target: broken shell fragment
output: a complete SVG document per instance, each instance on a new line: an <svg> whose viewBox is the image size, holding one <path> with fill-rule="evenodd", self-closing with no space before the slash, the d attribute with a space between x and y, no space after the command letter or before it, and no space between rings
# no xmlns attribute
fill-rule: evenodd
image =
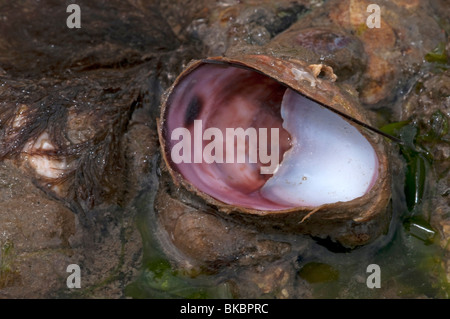
<svg viewBox="0 0 450 319"><path fill-rule="evenodd" d="M191 63L170 88L163 103L159 123L159 134L165 164L174 181L219 210L244 222L255 224L261 229L305 233L338 240L345 245L353 246L369 242L385 229L386 223L379 223L378 227L360 228L365 234L358 234L358 223L378 220L385 215L390 195L389 176L385 145L381 137L353 123L351 119L366 123L370 122L363 109L333 82L336 78L329 66L309 65L297 59L282 59L264 55L247 55L234 58L217 57ZM352 237L342 230L351 224L354 229Z"/></svg>

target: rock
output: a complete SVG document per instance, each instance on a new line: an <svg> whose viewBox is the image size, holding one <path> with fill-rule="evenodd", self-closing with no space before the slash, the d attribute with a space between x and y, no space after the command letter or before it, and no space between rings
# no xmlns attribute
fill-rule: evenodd
<svg viewBox="0 0 450 319"><path fill-rule="evenodd" d="M131 280L136 273L139 266L141 249L140 236L133 222L133 214L119 214L115 212L96 225L103 230L93 234L91 229L87 229L80 224L77 216L62 203L49 197L8 160L0 164L0 202L2 202L2 211L0 215L0 298L45 298L63 296L105 297L116 298L123 297L123 286ZM78 264L81 269L81 289L68 290L66 280L70 274L66 270L69 264Z"/></svg>

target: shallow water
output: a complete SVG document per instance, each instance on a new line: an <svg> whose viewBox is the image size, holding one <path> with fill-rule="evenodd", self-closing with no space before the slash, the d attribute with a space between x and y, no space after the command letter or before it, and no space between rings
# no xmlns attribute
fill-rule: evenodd
<svg viewBox="0 0 450 319"><path fill-rule="evenodd" d="M411 214L407 208L403 188L403 175L394 179L392 204L393 216L388 232L369 245L353 250L346 250L326 243L327 248L307 236L298 236L299 246L305 247L301 254L289 256L283 260L295 273L294 281L286 283L295 293L296 297L317 298L449 298L450 286L446 280L446 273L443 262L445 251L438 243L437 234L432 235L434 242L421 233L410 229L404 221ZM171 266L158 243L154 215L153 202L156 190L151 187L140 195L135 204L138 211L138 222L144 241L143 271L135 281L126 287L125 295L135 298L269 298L279 297L276 291L264 293L247 288L239 269L225 269L216 274L199 273L194 276L181 273ZM381 288L368 288L367 281L372 272L367 269L370 264L379 265L381 272ZM152 178L149 185L157 185L158 176L159 154L153 160Z"/></svg>

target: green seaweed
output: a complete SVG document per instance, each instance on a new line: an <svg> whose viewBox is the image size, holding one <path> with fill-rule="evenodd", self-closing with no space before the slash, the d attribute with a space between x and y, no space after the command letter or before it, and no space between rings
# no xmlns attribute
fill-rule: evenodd
<svg viewBox="0 0 450 319"><path fill-rule="evenodd" d="M398 135L398 130L402 129L405 126L411 123L409 122L411 121L402 121L398 122L390 123L382 127L381 130L385 133L389 134L390 135Z"/></svg>
<svg viewBox="0 0 450 319"><path fill-rule="evenodd" d="M425 60L428 62L433 63L446 64L448 60L447 54L446 51L446 43L444 42L440 42L437 47L430 52L425 55Z"/></svg>
<svg viewBox="0 0 450 319"><path fill-rule="evenodd" d="M436 110L430 117L425 129L420 130L419 126L416 122L406 121L391 123L381 128L382 131L389 134L397 137L401 140L400 151L406 162L405 184L404 188L408 210L413 211L415 207L421 203L424 196L427 180L427 174L433 162L433 158L430 153L429 149L438 143L442 142L449 143L449 141L445 139L449 131L448 118L441 110Z"/></svg>
<svg viewBox="0 0 450 319"><path fill-rule="evenodd" d="M426 182L426 178L432 159L429 153L421 144L417 143L419 134L419 130L416 124L409 121L403 121L399 122L391 123L381 128L382 131L389 134L397 137L401 140L400 151L406 162L405 183L404 190L406 199L406 203L409 211L413 211L416 206L421 204L424 194Z"/></svg>
<svg viewBox="0 0 450 319"><path fill-rule="evenodd" d="M232 296L230 288L228 284L224 283L214 286L206 284L202 284L199 278L193 279L186 276L173 269L170 263L164 259L155 259L150 262L140 276L138 280L127 286L125 290L126 295L141 299L146 298L175 298L198 299L223 298L231 298Z"/></svg>
<svg viewBox="0 0 450 319"><path fill-rule="evenodd" d="M1 244L0 251L0 289L7 287L11 285L15 282L20 279L20 273L15 269L14 264L14 243L8 240Z"/></svg>
<svg viewBox="0 0 450 319"><path fill-rule="evenodd" d="M321 283L335 281L339 279L339 273L336 269L329 265L324 263L315 262L311 262L306 264L299 270L298 275L303 279L311 283Z"/></svg>
<svg viewBox="0 0 450 319"><path fill-rule="evenodd" d="M427 156L425 154L409 149L403 149L402 152L406 160L407 164L407 168L405 178L405 185L404 189L406 198L406 203L409 211L413 211L416 206L422 203L423 198L425 190L427 173L429 168L429 164Z"/></svg>
<svg viewBox="0 0 450 319"><path fill-rule="evenodd" d="M429 170L433 162L433 158L430 153L429 149L438 143L442 142L449 143L445 138L449 131L448 118L442 111L438 110L431 115L425 128L420 129L417 122L409 121L403 121L391 123L386 125L381 128L382 131L398 138L402 141L399 146L402 155L406 162L405 184L404 188L408 210L413 211L415 207L421 203L425 192L427 176Z"/></svg>

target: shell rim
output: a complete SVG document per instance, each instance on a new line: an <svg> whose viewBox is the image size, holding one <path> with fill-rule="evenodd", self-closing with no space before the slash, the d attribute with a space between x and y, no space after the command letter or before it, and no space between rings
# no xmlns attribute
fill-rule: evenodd
<svg viewBox="0 0 450 319"><path fill-rule="evenodd" d="M386 151L386 143L377 135L350 121L347 117L355 118L362 122L369 122L365 112L347 97L344 92L335 85L333 90L338 96L339 103L344 101L345 105L334 103L330 106L314 97L306 90L301 90L303 87L300 81L297 88L274 74L267 74L256 65L246 64L242 60L264 57L274 59L276 63L289 63L301 68L306 72L314 76L303 61L296 59L282 59L267 55L245 55L240 57L212 57L205 59L191 61L176 79L162 97L160 118L156 119L161 151L165 168L170 174L175 185L184 187L187 191L192 192L203 199L208 205L212 205L218 210L227 214L240 213L262 216L280 216L287 214L299 213L302 219L300 223L313 216L324 218L330 217L330 209L337 205L342 205L342 208L348 207L349 212L353 211L355 207L366 207L369 202L369 207L358 214L352 214L351 218L357 222L363 222L377 215L377 207L381 206L386 207L390 199L390 177ZM184 78L201 65L208 63L216 63L217 60L224 64L236 65L260 73L272 79L321 105L327 105L326 107L339 115L357 129L367 139L374 149L379 161L378 177L375 183L367 193L350 201L330 203L315 207L301 206L279 210L260 210L244 207L240 207L225 203L201 191L184 178L182 174L178 172L170 165L171 161L168 157L167 147L165 141L165 120L166 111L170 105L170 98L174 89ZM333 219L348 219L348 214L333 214ZM341 116L342 111L335 108L341 108L351 111L352 115ZM319 84L327 83L332 81L315 77ZM360 114L352 114L358 112Z"/></svg>

